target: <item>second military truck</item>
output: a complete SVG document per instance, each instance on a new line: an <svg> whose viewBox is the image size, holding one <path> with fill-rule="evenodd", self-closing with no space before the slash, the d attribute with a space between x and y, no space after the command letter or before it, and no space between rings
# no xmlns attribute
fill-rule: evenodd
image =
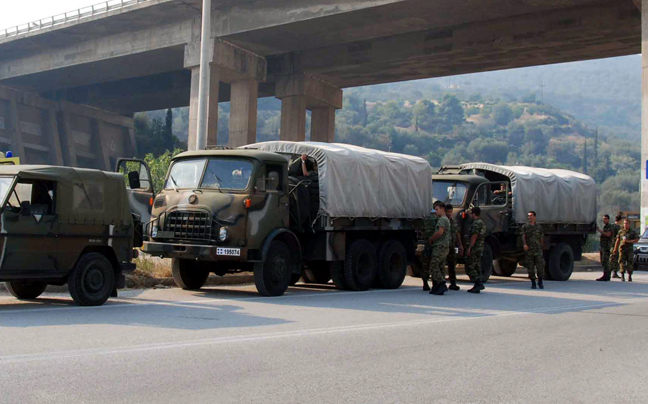
<svg viewBox="0 0 648 404"><path fill-rule="evenodd" d="M173 277L178 285L186 289L200 289L211 272L219 275L244 270L253 270L258 293L270 296L281 295L302 276L309 281L325 283L332 278L338 289L365 290L371 287L398 288L404 280L408 263L414 259L418 231L425 216L431 211L432 197L430 178L432 169L425 160L410 156L384 152L343 144L274 141L255 144L234 150L210 150L186 152L175 157L168 172L164 189L156 197L143 251L153 255L172 258Z"/></svg>
<svg viewBox="0 0 648 404"><path fill-rule="evenodd" d="M537 168L518 166L502 166L484 163L470 163L457 166L442 167L438 174L432 176L434 199L452 204L461 231L464 247L469 241L470 216L465 211L476 205L481 208L481 216L487 227L487 235L482 260L482 277L487 280L492 273L502 276L511 276L516 270L518 263L523 263L524 252L520 231L522 225L526 223L528 211L536 211L537 221L543 228L545 236L545 261L547 266L546 277L554 280L565 281L571 277L575 260L581 260L583 247L588 235L596 231L596 184L592 178L584 174L566 170Z"/></svg>

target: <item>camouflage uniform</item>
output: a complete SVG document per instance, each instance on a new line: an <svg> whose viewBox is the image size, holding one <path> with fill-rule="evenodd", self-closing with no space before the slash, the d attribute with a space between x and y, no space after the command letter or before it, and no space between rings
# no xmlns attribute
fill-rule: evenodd
<svg viewBox="0 0 648 404"><path fill-rule="evenodd" d="M614 233L612 224L608 223L603 227L602 232L604 233L609 232L613 233L609 237L603 236L601 233L600 240L600 253L601 263L603 267L604 274L609 277L610 271L610 257L611 249L614 247L612 241L616 239L611 238Z"/></svg>
<svg viewBox="0 0 648 404"><path fill-rule="evenodd" d="M444 269L449 247L450 233L450 222L446 216L442 216L437 219L434 234L441 228L444 228L444 234L431 245L429 264L427 272L424 273L423 279L431 278L435 282L445 282Z"/></svg>
<svg viewBox="0 0 648 404"><path fill-rule="evenodd" d="M617 224L612 224L612 230L613 232L611 238L610 254L609 265L610 271L616 274L619 270L619 253L613 253L614 248L617 237L619 232L622 228Z"/></svg>
<svg viewBox="0 0 648 404"><path fill-rule="evenodd" d="M421 278L426 281L429 279L429 267L431 256L432 246L428 242L429 238L435 233L436 225L439 218L433 213L432 215L425 218L424 223L423 239L425 240L425 245L423 253L421 259Z"/></svg>
<svg viewBox="0 0 648 404"><path fill-rule="evenodd" d="M617 238L619 245L619 256L618 263L621 269L621 273L623 274L627 271L631 276L633 272L634 259L633 244L623 244L623 240L631 240L638 239L639 237L636 231L632 229L628 230L622 229L618 233Z"/></svg>
<svg viewBox="0 0 648 404"><path fill-rule="evenodd" d="M456 272L457 254L455 249L456 247L456 241L458 230L458 225L455 219L449 219L450 223L450 235L448 257L447 255L448 276L450 281L456 281Z"/></svg>
<svg viewBox="0 0 648 404"><path fill-rule="evenodd" d="M466 263L465 270L471 281L474 282L481 280L481 260L484 247L484 241L486 233L486 226L482 219L478 218L471 224L469 232L471 239L473 235L477 235L477 238L473 246L471 247L470 254L466 259Z"/></svg>
<svg viewBox="0 0 648 404"><path fill-rule="evenodd" d="M529 279L535 282L537 274L538 279L543 279L544 275L545 262L544 261L542 248L544 236L542 228L539 224L532 225L528 224L523 225L521 230L526 239L526 243L529 248L525 256L525 266L527 267Z"/></svg>

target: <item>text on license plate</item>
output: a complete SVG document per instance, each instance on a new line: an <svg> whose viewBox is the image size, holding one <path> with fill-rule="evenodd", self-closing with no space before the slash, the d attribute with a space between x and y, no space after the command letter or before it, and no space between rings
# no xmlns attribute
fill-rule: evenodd
<svg viewBox="0 0 648 404"><path fill-rule="evenodd" d="M240 248L226 248L218 247L217 250L217 255L228 256L240 256Z"/></svg>

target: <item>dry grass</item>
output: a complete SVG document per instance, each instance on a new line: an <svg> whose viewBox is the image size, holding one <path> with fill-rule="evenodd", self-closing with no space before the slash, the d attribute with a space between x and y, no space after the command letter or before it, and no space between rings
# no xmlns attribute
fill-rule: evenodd
<svg viewBox="0 0 648 404"><path fill-rule="evenodd" d="M137 268L132 275L153 278L166 278L171 277L171 259L162 259L141 254L135 261Z"/></svg>

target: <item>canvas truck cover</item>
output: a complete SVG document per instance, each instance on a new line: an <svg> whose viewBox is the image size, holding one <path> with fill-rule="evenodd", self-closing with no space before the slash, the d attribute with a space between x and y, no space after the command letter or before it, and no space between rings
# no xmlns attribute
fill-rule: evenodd
<svg viewBox="0 0 648 404"><path fill-rule="evenodd" d="M320 202L320 213L332 217L404 218L421 218L429 215L432 208L431 168L426 160L417 157L374 150L346 144L310 142L271 141L244 146L241 148L261 150L283 154L288 158L305 153L316 160L318 167Z"/></svg>
<svg viewBox="0 0 648 404"><path fill-rule="evenodd" d="M514 220L519 223L526 223L528 211L536 211L538 223L553 223L592 224L596 219L596 183L592 178L584 174L572 171L559 169L548 169L520 166L502 166L484 163L470 163L461 165L463 171L472 170L477 174L482 170L502 174L510 179L512 191L512 206Z"/></svg>

